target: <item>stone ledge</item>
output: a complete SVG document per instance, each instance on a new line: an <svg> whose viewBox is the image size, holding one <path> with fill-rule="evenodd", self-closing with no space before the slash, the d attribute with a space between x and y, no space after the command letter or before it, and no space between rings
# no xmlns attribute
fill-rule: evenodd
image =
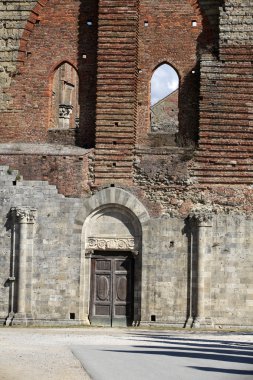
<svg viewBox="0 0 253 380"><path fill-rule="evenodd" d="M79 156L89 154L93 149L86 149L74 146L60 145L56 144L26 143L5 143L0 145L0 155L6 154L11 155L27 154L32 155L30 154L39 155L52 155L56 156L67 155L77 155Z"/></svg>

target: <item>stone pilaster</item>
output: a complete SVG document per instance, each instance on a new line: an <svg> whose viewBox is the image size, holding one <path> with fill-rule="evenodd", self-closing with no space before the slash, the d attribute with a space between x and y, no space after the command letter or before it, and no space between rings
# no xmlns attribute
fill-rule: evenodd
<svg viewBox="0 0 253 380"><path fill-rule="evenodd" d="M197 266L196 270L197 276L196 282L197 288L197 292L196 313L194 318L192 327L198 328L199 327L204 327L212 325L212 322L210 318L207 318L205 311L206 292L205 285L205 272L207 247L208 243L208 239L210 239L210 235L212 226L212 216L211 212L196 212L193 216L196 222L197 226L197 245L198 249L197 256Z"/></svg>
<svg viewBox="0 0 253 380"><path fill-rule="evenodd" d="M23 324L27 324L28 320L32 319L31 306L31 287L29 288L31 284L32 278L32 266L33 244L33 239L34 225L36 218L36 209L25 207L18 207L11 209L15 216L16 232L18 235L18 253L17 251L18 259L17 277L18 281L17 298L16 302L17 312L15 315L14 324L22 323Z"/></svg>

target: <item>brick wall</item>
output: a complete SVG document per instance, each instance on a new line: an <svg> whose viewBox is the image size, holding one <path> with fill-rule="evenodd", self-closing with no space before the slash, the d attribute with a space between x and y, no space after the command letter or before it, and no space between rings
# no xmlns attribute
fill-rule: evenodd
<svg viewBox="0 0 253 380"><path fill-rule="evenodd" d="M80 107L81 111L80 126L80 138L79 145L92 146L94 142L96 74L96 63L97 15L96 2L90 0L85 2L65 0L58 1L54 0L49 2L45 1L36 5L27 22L20 41L18 63L15 74L12 79L11 88L6 91L5 96L10 98L5 111L1 113L1 127L0 132L2 141L45 142L47 138L47 131L49 124L53 74L58 65L65 61L69 62L77 69L80 76ZM92 26L87 25L88 20L92 20ZM23 15L28 19L28 11Z"/></svg>
<svg viewBox="0 0 253 380"><path fill-rule="evenodd" d="M98 42L98 62L97 83L96 138L95 173L95 181L96 185L109 183L113 184L117 183L128 184L132 183L132 169L134 138L136 120L135 116L136 98L137 45L138 2L135 0L131 0L127 2L122 0L116 0L109 5L107 0L100 0L99 11Z"/></svg>
<svg viewBox="0 0 253 380"><path fill-rule="evenodd" d="M219 60L213 54L203 54L201 65L200 137L198 153L193 173L200 183L207 184L252 184L253 178L253 166L252 153L253 129L252 125L253 103L252 91L253 85L253 75L252 63L253 53L252 40L253 36L252 21L253 10L251 1L239 2L235 1L226 1L220 15L220 41Z"/></svg>
<svg viewBox="0 0 253 380"><path fill-rule="evenodd" d="M162 63L167 62L175 68L180 78L179 101L179 124L181 140L185 143L196 140L198 128L198 94L199 90L198 67L197 69L198 61L197 54L203 28L200 10L195 7L188 1L167 1L161 0L154 5L154 1L150 0L145 0L140 3L139 25L139 50L138 67L139 71L138 80L138 105L136 142L139 147L147 144L147 137L150 130L150 83L153 71ZM196 26L191 25L195 20ZM194 69L195 73L191 73Z"/></svg>
<svg viewBox="0 0 253 380"><path fill-rule="evenodd" d="M58 146L53 147L23 144L18 144L14 147L10 145L10 150L2 145L0 148L0 165L8 165L12 169L18 170L25 180L43 180L47 181L52 185L56 185L59 192L61 194L74 197L87 195L89 193L88 178L89 174L88 163L91 151L78 148L74 148L77 152L70 152L69 149L60 148L60 152L56 153Z"/></svg>
<svg viewBox="0 0 253 380"><path fill-rule="evenodd" d="M168 62L176 68L180 76L179 103L179 134L177 143L185 146L194 145L200 136L199 149L190 167L193 181L203 184L251 184L253 179L252 144L252 43L252 4L247 0L243 1L200 0L201 9L195 1L158 1L144 0L139 3L133 0L127 5L118 0L109 6L107 1L100 1L99 30L99 43L97 52L97 4L91 0L84 2L65 0L48 2L44 0L37 3L30 1L16 3L8 1L2 5L3 17L1 32L2 65L0 77L4 93L0 95L0 106L3 111L0 116L0 129L1 141L52 142L63 144L78 144L84 146L93 146L95 141L95 108L97 109L96 120L96 149L95 180L96 186L114 184L132 186L134 140L137 147L158 147L162 145L172 145L171 139L161 141L160 136L150 134L149 103L150 99L150 81L153 71L160 63ZM69 61L79 72L81 113L79 131L48 132L53 70L63 61ZM220 26L219 56L216 44L218 19ZM215 38L210 40L209 20ZM199 91L199 71L201 71L201 88ZM199 124L199 98L200 102L200 129ZM199 57L202 63L199 69Z"/></svg>
<svg viewBox="0 0 253 380"><path fill-rule="evenodd" d="M36 0L28 0L24 1L2 1L0 5L1 16L0 27L0 38L1 40L0 47L0 110L2 111L7 109L9 105L10 97L6 92L11 83L12 77L16 71L17 65L17 60L20 41L23 31L31 10L36 3Z"/></svg>

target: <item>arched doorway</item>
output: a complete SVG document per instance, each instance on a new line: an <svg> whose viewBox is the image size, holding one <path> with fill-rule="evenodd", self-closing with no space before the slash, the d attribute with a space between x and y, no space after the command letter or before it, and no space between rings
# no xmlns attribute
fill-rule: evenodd
<svg viewBox="0 0 253 380"><path fill-rule="evenodd" d="M130 210L125 207L117 205L106 205L93 212L87 219L85 223L85 243L86 251L90 260L90 290L89 317L90 323L95 325L122 326L132 325L134 321L138 320L140 299L141 277L141 227L137 218Z"/></svg>

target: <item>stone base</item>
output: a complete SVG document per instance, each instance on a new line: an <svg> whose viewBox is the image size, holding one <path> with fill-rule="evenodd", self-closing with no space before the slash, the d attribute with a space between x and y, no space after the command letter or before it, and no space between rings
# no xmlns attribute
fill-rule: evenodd
<svg viewBox="0 0 253 380"><path fill-rule="evenodd" d="M15 318L15 314L16 313L12 312L10 313L9 313L8 317L5 319L4 324L4 325L9 326L11 326L13 322L14 316Z"/></svg>
<svg viewBox="0 0 253 380"><path fill-rule="evenodd" d="M194 318L191 328L214 328L214 326L213 322L211 318L199 317L198 317Z"/></svg>
<svg viewBox="0 0 253 380"><path fill-rule="evenodd" d="M12 317L12 321L11 325L22 326L27 326L33 324L33 318L32 314L28 313L17 313Z"/></svg>
<svg viewBox="0 0 253 380"><path fill-rule="evenodd" d="M0 324L7 326L43 326L47 327L52 326L58 327L59 326L64 326L68 327L75 326L89 326L90 322L87 315L80 319L60 319L40 318L36 318L30 313L15 313L11 312L8 316L0 319Z"/></svg>
<svg viewBox="0 0 253 380"><path fill-rule="evenodd" d="M188 317L188 318L185 323L184 327L187 328L192 328L193 326L193 321L194 321L193 317Z"/></svg>
<svg viewBox="0 0 253 380"><path fill-rule="evenodd" d="M157 328L161 327L176 328L180 328L180 329L185 327L185 323L183 321L173 322L166 321L162 322L156 322L144 321L140 321L140 323L135 327L143 327L147 326Z"/></svg>
<svg viewBox="0 0 253 380"><path fill-rule="evenodd" d="M81 326L90 326L90 322L86 320L80 319L71 320L69 319L59 319L55 320L51 319L34 319L31 324L32 326L37 327L35 326L54 327L62 327Z"/></svg>

